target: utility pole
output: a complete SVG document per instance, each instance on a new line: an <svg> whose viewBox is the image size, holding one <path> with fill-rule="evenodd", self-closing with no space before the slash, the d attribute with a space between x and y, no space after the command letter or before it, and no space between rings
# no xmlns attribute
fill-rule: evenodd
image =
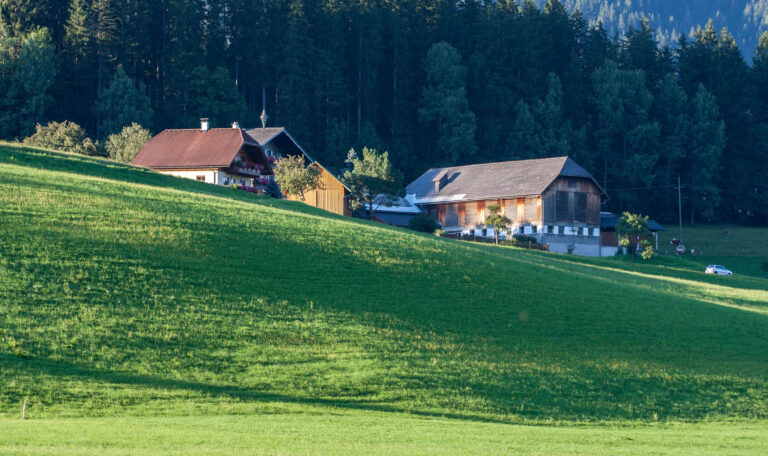
<svg viewBox="0 0 768 456"><path fill-rule="evenodd" d="M678 175L678 184L677 188L678 192L678 196L679 216L679 236L680 242L682 245L682 214L681 193L681 188L682 190L680 175Z"/></svg>

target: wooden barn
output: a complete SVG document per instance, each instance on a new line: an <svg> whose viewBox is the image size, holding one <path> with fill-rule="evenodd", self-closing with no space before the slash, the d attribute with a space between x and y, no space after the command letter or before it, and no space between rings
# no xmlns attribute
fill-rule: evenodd
<svg viewBox="0 0 768 456"><path fill-rule="evenodd" d="M255 128L246 130L247 135L263 147L269 160L273 161L285 156L294 155L303 155L312 166L317 166L321 171L321 188L307 192L304 196L304 203L344 216L352 216L349 207L349 199L350 189L343 184L341 180L312 158L306 152L292 137L285 128L279 127L271 128ZM285 195L289 200L300 200L299 195Z"/></svg>
<svg viewBox="0 0 768 456"><path fill-rule="evenodd" d="M406 190L407 198L436 220L447 233L493 237L493 227L485 224L487 208L492 205L499 205L504 215L512 221L512 226L503 236L524 235L536 238L537 242L549 245L550 251L593 256L600 256L600 206L604 192L591 174L569 157L557 157L431 169L410 184Z"/></svg>

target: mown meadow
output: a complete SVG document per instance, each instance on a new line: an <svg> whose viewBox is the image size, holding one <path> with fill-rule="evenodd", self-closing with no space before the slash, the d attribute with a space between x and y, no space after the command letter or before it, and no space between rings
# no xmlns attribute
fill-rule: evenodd
<svg viewBox="0 0 768 456"><path fill-rule="evenodd" d="M427 449L464 448L471 454L473 440L518 432L541 436L528 451L543 451L553 426L578 434L620 425L642 434L659 449L668 428L684 447L705 426L738 439L740 426L746 428L745 452L768 447L768 435L758 432L768 419L768 278L757 273L730 278L705 276L698 262L666 256L635 266L622 258L587 259L454 241L330 215L297 202L279 201L86 157L0 144L0 417L0 453L78 452L77 445L60 448L50 441L57 432L77 440L78 423L92 430L93 445L121 429L140 433L146 417L192 435L215 416L263 431L258 422L308 430L308 435L323 434L321 423L333 417L349 421L330 430L339 450L357 434L343 431L357 424L370 427L371 445L358 447L359 452L386 453L389 447L376 445L377 434L418 419L413 449L422 437ZM275 452L308 452L287 432ZM563 447L563 454L595 454L602 444L589 447ZM464 426L466 432L440 442L433 436ZM141 454L126 442L113 454ZM246 446L248 433L231 431L233 440ZM493 451L513 451L502 437ZM17 420L25 398L27 421ZM161 445L153 449L159 454L174 453ZM210 455L225 448L210 444ZM406 446L388 450L410 452Z"/></svg>

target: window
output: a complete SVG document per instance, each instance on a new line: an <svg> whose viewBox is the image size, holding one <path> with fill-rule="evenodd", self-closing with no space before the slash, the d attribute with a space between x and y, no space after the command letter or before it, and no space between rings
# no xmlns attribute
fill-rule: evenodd
<svg viewBox="0 0 768 456"><path fill-rule="evenodd" d="M223 185L226 186L230 185L230 181L229 177L224 177L223 181Z"/></svg>
<svg viewBox="0 0 768 456"><path fill-rule="evenodd" d="M538 227L537 225L533 225L531 226L532 234L536 234L538 231Z"/></svg>
<svg viewBox="0 0 768 456"><path fill-rule="evenodd" d="M196 175L196 180L199 181L205 182L206 180L205 176L203 175L198 175L197 177Z"/></svg>
<svg viewBox="0 0 768 456"><path fill-rule="evenodd" d="M557 221L569 221L570 219L569 215L570 215L569 201L570 199L569 192L561 191L557 191L555 194L555 217Z"/></svg>
<svg viewBox="0 0 768 456"><path fill-rule="evenodd" d="M550 234L554 234L554 227L552 226L548 226L547 229L547 233Z"/></svg>
<svg viewBox="0 0 768 456"><path fill-rule="evenodd" d="M564 234L564 227L560 226L558 226L557 229L557 234Z"/></svg>
<svg viewBox="0 0 768 456"><path fill-rule="evenodd" d="M487 231L488 231L487 229L483 229L482 231L482 235L483 237L487 237Z"/></svg>
<svg viewBox="0 0 768 456"><path fill-rule="evenodd" d="M584 235L584 228L580 227L577 230L577 235L581 236Z"/></svg>
<svg viewBox="0 0 768 456"><path fill-rule="evenodd" d="M574 201L575 205L574 212L575 221L582 222L587 222L587 194L583 192L579 192L574 194Z"/></svg>

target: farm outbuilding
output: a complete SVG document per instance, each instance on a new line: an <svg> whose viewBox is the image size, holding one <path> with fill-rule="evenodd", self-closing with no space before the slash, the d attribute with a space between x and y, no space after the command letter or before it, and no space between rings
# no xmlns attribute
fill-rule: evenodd
<svg viewBox="0 0 768 456"><path fill-rule="evenodd" d="M321 171L321 186L317 189L305 192L303 202L309 205L323 209L340 215L351 216L349 205L350 189L337 177L310 156L288 132L284 127L273 127L271 128L254 128L246 130L246 134L263 147L269 160L274 161L282 157L296 155L303 156L310 165L319 167ZM285 195L289 200L300 200L299 195Z"/></svg>
<svg viewBox="0 0 768 456"><path fill-rule="evenodd" d="M612 256L618 253L620 246L620 237L616 231L620 216L610 212L600 212L601 238L601 256ZM659 247L658 236L659 231L665 231L664 227L654 220L649 220L649 227L652 235L648 237L643 237L639 240L648 240L653 242L657 251ZM634 235L630 241L633 245L637 245L637 239Z"/></svg>

